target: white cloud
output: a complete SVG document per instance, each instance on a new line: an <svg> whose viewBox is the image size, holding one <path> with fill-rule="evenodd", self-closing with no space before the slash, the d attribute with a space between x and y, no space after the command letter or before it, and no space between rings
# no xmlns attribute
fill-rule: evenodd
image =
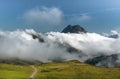
<svg viewBox="0 0 120 79"><path fill-rule="evenodd" d="M46 28L51 27L49 28L56 26L58 26L62 24L64 25L65 22L65 24L68 23L72 23L85 22L90 20L91 18L91 16L90 15L86 13L80 14L75 14L65 15L63 12L63 11L56 7L49 8L47 7L44 7L40 8L35 8L28 11L24 13L23 18L27 25L34 26L32 27L37 26L38 26L42 27L43 30L43 27Z"/></svg>
<svg viewBox="0 0 120 79"><path fill-rule="evenodd" d="M83 21L90 20L92 18L90 16L86 14L81 14L83 15L79 16L77 20L79 21Z"/></svg>
<svg viewBox="0 0 120 79"><path fill-rule="evenodd" d="M62 20L62 12L59 8L53 7L51 8L43 7L41 8L36 8L28 11L24 13L23 17L24 19L27 23L27 24L35 26L34 25L44 26L42 27L47 26L52 26L60 24Z"/></svg>
<svg viewBox="0 0 120 79"><path fill-rule="evenodd" d="M115 30L111 30L111 32L114 36L115 35L119 33Z"/></svg>
<svg viewBox="0 0 120 79"><path fill-rule="evenodd" d="M22 31L17 30L17 31L8 32L2 31L0 31L0 58L11 57L15 57L27 59L36 59L42 61L51 61L51 59L61 58L62 59L70 60L74 59L78 60L83 61L89 58L91 58L95 56L99 56L102 54L109 55L116 54L120 54L120 38L116 39L105 37L99 34L95 33L77 34L68 34L56 32L49 32L44 34L35 32L34 30L30 30ZM45 42L43 43L39 42L38 39L33 39L30 33L38 35L39 37L44 39ZM71 54L68 50L69 46L74 48L78 50L79 51L73 51ZM119 59L118 61L120 61Z"/></svg>

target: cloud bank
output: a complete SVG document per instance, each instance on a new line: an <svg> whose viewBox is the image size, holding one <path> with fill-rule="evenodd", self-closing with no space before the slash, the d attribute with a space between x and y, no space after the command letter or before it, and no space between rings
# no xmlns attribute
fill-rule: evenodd
<svg viewBox="0 0 120 79"><path fill-rule="evenodd" d="M76 34L68 34L56 32L40 33L38 33L33 30L26 30L24 31L18 30L14 31L0 31L0 58L13 58L28 59L41 60L39 61L47 62L60 60L62 61L73 60L79 60L83 62L88 59L91 58L96 57L101 55L105 55L120 54L120 38L117 39L106 37L96 33ZM32 34L38 37L38 38L40 39L38 39L33 38ZM116 61L120 62L120 58ZM43 39L44 41L40 42L42 41L38 40Z"/></svg>

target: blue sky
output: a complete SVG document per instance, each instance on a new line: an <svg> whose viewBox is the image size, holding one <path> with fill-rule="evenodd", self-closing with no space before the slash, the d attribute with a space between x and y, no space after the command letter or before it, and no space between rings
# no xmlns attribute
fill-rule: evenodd
<svg viewBox="0 0 120 79"><path fill-rule="evenodd" d="M66 26L70 24L72 25L77 24L81 25L82 26L86 29L91 32L97 32L99 33L104 32L108 32L113 29L116 30L120 29L120 0L0 0L0 29L5 30L27 29L34 29L38 31L44 32L51 31L60 31Z"/></svg>

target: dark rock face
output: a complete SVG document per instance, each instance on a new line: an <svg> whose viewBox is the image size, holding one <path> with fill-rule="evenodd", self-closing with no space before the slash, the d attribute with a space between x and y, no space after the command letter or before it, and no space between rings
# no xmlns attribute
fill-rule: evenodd
<svg viewBox="0 0 120 79"><path fill-rule="evenodd" d="M45 42L43 37L39 34L33 34L27 33L30 34L33 38L34 39L38 39L40 41L38 42L44 43Z"/></svg>
<svg viewBox="0 0 120 79"><path fill-rule="evenodd" d="M118 62L117 62L119 54L114 54L112 55L106 56L104 55L100 56L90 59L89 59L84 62L92 65L93 65L107 67L120 67L120 63Z"/></svg>
<svg viewBox="0 0 120 79"><path fill-rule="evenodd" d="M44 39L39 35L31 34L33 38L34 39L38 39L39 41L39 42L43 43L44 41Z"/></svg>
<svg viewBox="0 0 120 79"><path fill-rule="evenodd" d="M115 39L119 38L119 35L115 34L116 35L110 35L109 38L115 38Z"/></svg>
<svg viewBox="0 0 120 79"><path fill-rule="evenodd" d="M86 33L87 32L84 28L79 25L75 25L71 26L73 25L69 25L64 29L63 29L62 33Z"/></svg>

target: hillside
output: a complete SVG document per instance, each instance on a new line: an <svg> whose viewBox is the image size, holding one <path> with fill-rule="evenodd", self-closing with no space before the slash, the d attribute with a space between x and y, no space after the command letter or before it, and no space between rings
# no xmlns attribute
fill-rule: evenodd
<svg viewBox="0 0 120 79"><path fill-rule="evenodd" d="M33 79L120 79L120 68L112 68L98 67L82 63L78 62L80 61L73 60L73 61L64 62L54 63L56 62L52 63L44 63L40 65L36 65L37 70L37 74L35 74L35 78ZM32 69L30 65L24 65L22 66L18 65L4 64L0 64L0 79L31 79L29 78L31 74L31 72L32 74L34 70Z"/></svg>
<svg viewBox="0 0 120 79"><path fill-rule="evenodd" d="M33 71L30 66L22 66L18 65L4 64L0 64L0 79L29 79L30 74L33 72Z"/></svg>
<svg viewBox="0 0 120 79"><path fill-rule="evenodd" d="M5 59L0 59L0 63L3 64L7 64L20 65L38 65L42 63L43 62L41 62L37 60L27 60L16 58L7 58Z"/></svg>
<svg viewBox="0 0 120 79"><path fill-rule="evenodd" d="M43 64L38 67L39 71L36 77L36 79L120 79L120 68L111 68L97 67L90 65L82 63L81 63L78 61L68 61L70 62L56 63L47 63Z"/></svg>

